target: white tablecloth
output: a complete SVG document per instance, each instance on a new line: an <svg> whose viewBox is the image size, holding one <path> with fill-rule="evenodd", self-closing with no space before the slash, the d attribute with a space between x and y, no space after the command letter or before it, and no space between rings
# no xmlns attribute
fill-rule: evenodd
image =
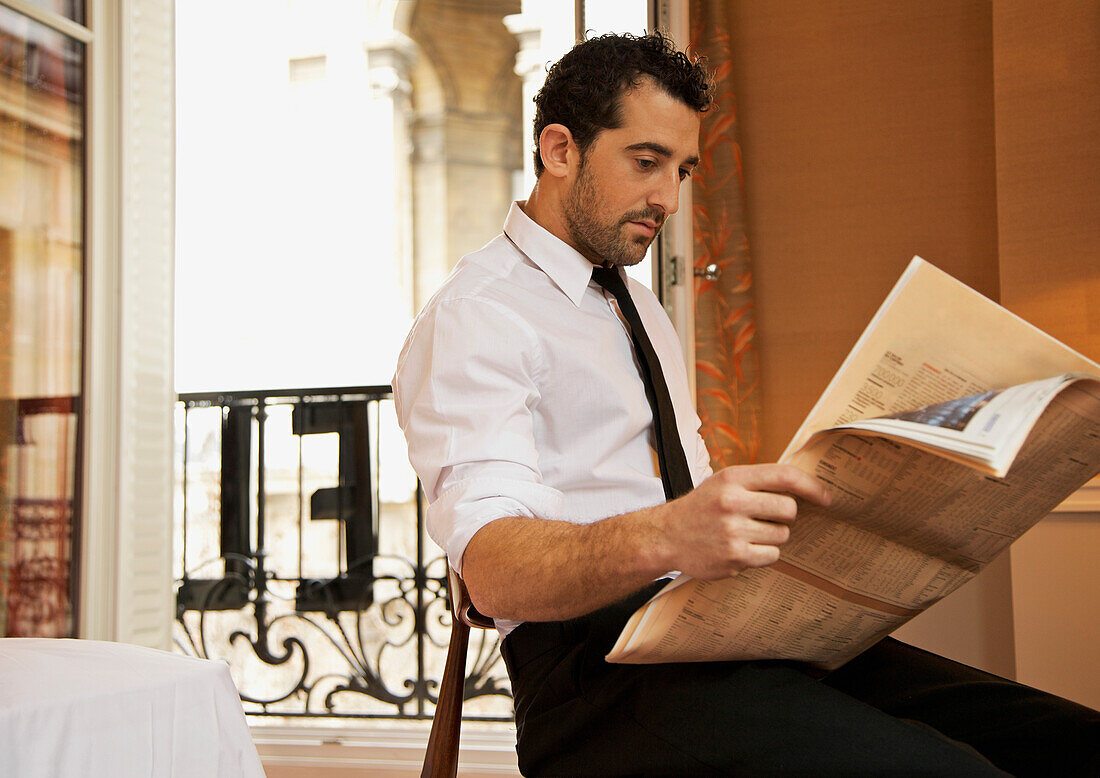
<svg viewBox="0 0 1100 778"><path fill-rule="evenodd" d="M0 638L0 776L7 778L258 778L264 775L227 665L125 644L80 640Z"/></svg>

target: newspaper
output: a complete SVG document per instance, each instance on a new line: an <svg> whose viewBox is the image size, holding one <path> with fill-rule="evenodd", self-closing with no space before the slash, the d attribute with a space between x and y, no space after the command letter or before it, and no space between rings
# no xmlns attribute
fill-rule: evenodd
<svg viewBox="0 0 1100 778"><path fill-rule="evenodd" d="M1100 367L918 257L914 258L780 458L827 483L834 499L828 509L803 503L779 562L722 580L704 581L680 575L631 617L607 659L623 663L772 659L802 660L828 670L841 665L965 583L1054 507L1100 472Z"/></svg>

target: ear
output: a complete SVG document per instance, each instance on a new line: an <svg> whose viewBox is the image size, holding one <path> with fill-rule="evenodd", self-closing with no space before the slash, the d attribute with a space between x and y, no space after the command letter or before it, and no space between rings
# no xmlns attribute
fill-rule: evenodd
<svg viewBox="0 0 1100 778"><path fill-rule="evenodd" d="M570 130L562 124L549 124L540 132L539 143L540 156L547 172L554 176L559 178L567 176L569 172L572 152L572 160L579 159L579 153Z"/></svg>

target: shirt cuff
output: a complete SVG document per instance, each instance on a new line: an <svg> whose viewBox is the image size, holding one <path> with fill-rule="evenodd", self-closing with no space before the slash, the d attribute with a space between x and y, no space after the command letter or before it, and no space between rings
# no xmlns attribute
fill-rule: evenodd
<svg viewBox="0 0 1100 778"><path fill-rule="evenodd" d="M428 532L434 541L444 549L453 568L461 575L463 554L470 540L482 527L496 519L515 516L555 520L562 514L563 495L559 490L536 482L494 477L468 479L449 485L428 508L426 520Z"/></svg>

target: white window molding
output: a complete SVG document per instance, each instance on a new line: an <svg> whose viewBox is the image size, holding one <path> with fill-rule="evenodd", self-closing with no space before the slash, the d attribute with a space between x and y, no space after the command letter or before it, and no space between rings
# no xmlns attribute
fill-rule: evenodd
<svg viewBox="0 0 1100 778"><path fill-rule="evenodd" d="M172 565L173 257L174 141L172 0L107 0L93 4L89 47L87 260L84 478L80 566L79 637L169 647L173 614Z"/></svg>
<svg viewBox="0 0 1100 778"><path fill-rule="evenodd" d="M3 0L2 4L17 12L79 41L87 43L91 40L92 36L87 28L55 12L34 4L28 0Z"/></svg>
<svg viewBox="0 0 1100 778"><path fill-rule="evenodd" d="M694 256L692 187L690 181L681 187L678 213L670 218L661 234L658 261L654 263L653 290L659 290L660 298L679 336L693 401L695 400L695 347ZM686 47L690 36L687 0L650 0L650 29L658 29L667 34L681 47Z"/></svg>

